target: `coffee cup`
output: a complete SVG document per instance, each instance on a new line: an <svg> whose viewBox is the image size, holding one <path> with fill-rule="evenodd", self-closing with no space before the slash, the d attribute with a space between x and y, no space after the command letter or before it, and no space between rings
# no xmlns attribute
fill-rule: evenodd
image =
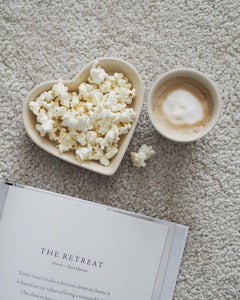
<svg viewBox="0 0 240 300"><path fill-rule="evenodd" d="M156 81L151 90L148 99L148 111L151 122L159 133L171 140L181 142L190 142L201 138L207 134L216 124L220 114L221 108L221 100L216 85L207 76L200 72L190 69L175 69L164 74Z"/></svg>

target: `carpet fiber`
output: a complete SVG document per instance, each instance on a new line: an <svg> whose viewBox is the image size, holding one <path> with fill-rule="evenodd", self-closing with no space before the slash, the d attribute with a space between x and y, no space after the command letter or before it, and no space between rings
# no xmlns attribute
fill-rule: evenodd
<svg viewBox="0 0 240 300"><path fill-rule="evenodd" d="M1 178L78 197L155 217L188 225L190 230L173 299L240 299L239 279L240 269L239 245L240 211L239 197L240 175L240 128L239 81L240 15L239 2L231 0L205 1L196 0L154 1L99 1L95 0L83 1L35 1L0 0L1 67L0 150ZM27 93L36 85L44 81L54 79L71 79L87 63L97 57L112 56L124 59L135 66L144 81L145 89L145 103L134 135L117 173L111 177L105 177L61 161L40 149L28 137L24 129L21 115L22 103ZM205 138L193 143L183 144L171 142L158 134L151 124L147 114L146 101L151 87L158 76L171 69L184 66L202 71L218 84L223 103L222 114L216 127ZM135 151L144 143L153 146L157 154L147 162L146 168L134 168L130 159L130 151Z"/></svg>

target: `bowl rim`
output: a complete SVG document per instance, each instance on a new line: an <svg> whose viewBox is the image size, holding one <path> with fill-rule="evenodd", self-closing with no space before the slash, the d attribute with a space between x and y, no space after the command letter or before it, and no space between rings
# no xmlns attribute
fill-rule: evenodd
<svg viewBox="0 0 240 300"><path fill-rule="evenodd" d="M54 156L58 158L68 162L79 167L81 167L100 174L110 176L114 174L117 170L122 160L130 142L137 124L142 109L144 98L144 85L141 77L137 70L129 63L120 58L112 57L100 57L95 59L84 65L82 69L70 80L54 80L46 81L42 82L36 86L28 93L23 102L22 113L22 117L24 126L27 133L31 140L42 149ZM41 142L42 141L47 139L51 142L47 137L41 137L34 126L29 126L31 113L33 114L29 109L29 102L34 100L30 98L39 91L39 95L44 91L40 91L47 85L52 86L56 83L61 82L67 85L76 83L81 76L85 72L89 69L89 71L95 61L97 61L97 65L101 65L101 61L102 62L112 61L119 64L123 64L126 68L132 71L138 82L138 93L135 99L137 102L138 111L136 113L136 117L133 123L131 128L126 135L124 149L116 154L115 162L114 166L110 160L110 166L105 166L101 165L99 161L88 161L81 163L76 159L72 160L65 154L71 152L69 151L64 154L59 153L56 147L56 151L53 151ZM36 140L34 132L39 134ZM127 77L128 78L127 74L123 74ZM75 154L73 153L73 154L75 158Z"/></svg>
<svg viewBox="0 0 240 300"><path fill-rule="evenodd" d="M217 123L221 113L222 103L220 94L216 84L209 77L203 73L197 70L190 68L176 68L162 74L154 83L150 91L147 101L147 106L148 114L153 126L160 134L166 138L175 142L192 142L198 140L208 134L214 127ZM152 108L153 96L160 84L165 82L168 80L178 76L185 76L190 78L194 78L191 76L195 76L205 82L204 86L208 89L211 88L215 95L215 102L216 106L214 110L213 116L207 127L195 136L182 138L174 137L169 134L161 129L158 125L158 121L154 116Z"/></svg>

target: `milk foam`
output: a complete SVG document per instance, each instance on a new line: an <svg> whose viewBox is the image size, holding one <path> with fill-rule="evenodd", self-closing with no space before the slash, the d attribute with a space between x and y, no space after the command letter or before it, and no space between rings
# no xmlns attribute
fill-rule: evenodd
<svg viewBox="0 0 240 300"><path fill-rule="evenodd" d="M187 91L182 89L177 89L167 96L163 104L163 112L172 123L177 125L181 125L186 124L191 125L200 121L204 118L204 112L201 104L197 98L194 95Z"/></svg>

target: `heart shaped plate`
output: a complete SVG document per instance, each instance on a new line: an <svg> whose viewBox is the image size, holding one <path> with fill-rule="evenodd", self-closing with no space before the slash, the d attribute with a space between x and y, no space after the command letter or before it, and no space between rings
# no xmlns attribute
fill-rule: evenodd
<svg viewBox="0 0 240 300"><path fill-rule="evenodd" d="M125 135L121 135L118 148L118 153L112 158L109 166L103 166L97 161L85 161L81 164L77 159L75 153L71 151L62 153L59 153L55 143L46 137L41 137L36 128L37 121L35 116L29 108L29 102L35 100L42 92L50 90L58 81L53 81L43 82L30 91L25 100L23 106L23 122L27 133L34 143L35 143L40 147L51 154L61 159L78 166L105 175L113 175L117 170L126 151L136 126L142 108L144 96L144 90L142 81L138 73L132 65L120 59L107 57L97 59L98 63L97 65L102 67L108 74L112 74L116 72L125 74L132 86L136 91L136 95L131 106L136 113L136 117L129 132ZM78 87L81 83L86 82L89 76L92 65L92 61L84 67L79 74L77 74L71 81L62 81L68 88L69 92L78 91Z"/></svg>

